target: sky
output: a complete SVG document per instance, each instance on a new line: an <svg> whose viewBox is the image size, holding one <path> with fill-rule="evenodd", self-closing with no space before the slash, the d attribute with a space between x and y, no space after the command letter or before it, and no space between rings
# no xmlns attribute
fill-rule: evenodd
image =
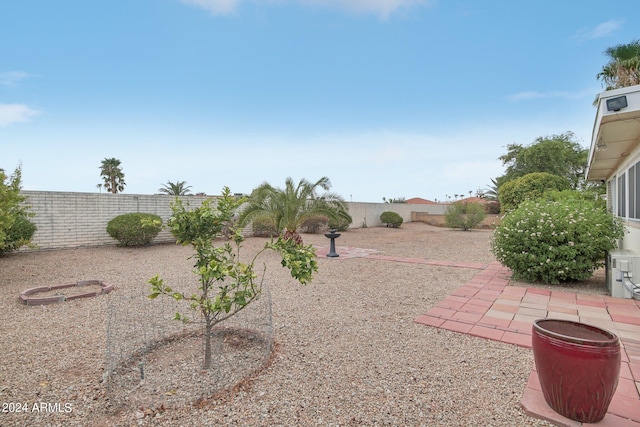
<svg viewBox="0 0 640 427"><path fill-rule="evenodd" d="M215 195L226 185L235 193L247 193L265 181L282 188L287 177L314 182L326 175L332 182L331 190L351 202L382 202L382 198L417 197L438 201L488 188L505 170L499 158L511 143L529 145L537 138L571 131L585 148L589 147L595 114L592 101L603 88L596 75L607 61L606 48L639 39L640 1L620 0L613 9L593 0L462 0L58 0L10 0L0 5L0 167L9 172L21 164L23 190L86 192L100 192L100 162L107 157L120 159L126 182L124 194L155 194L164 183L186 181L192 191Z"/></svg>

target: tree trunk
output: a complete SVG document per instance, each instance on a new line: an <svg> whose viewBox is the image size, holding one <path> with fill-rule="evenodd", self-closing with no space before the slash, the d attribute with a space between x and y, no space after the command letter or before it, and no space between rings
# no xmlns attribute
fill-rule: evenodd
<svg viewBox="0 0 640 427"><path fill-rule="evenodd" d="M204 354L205 358L204 363L204 369L208 371L211 367L212 360L211 353L211 333L213 325L207 320L205 328L205 347Z"/></svg>

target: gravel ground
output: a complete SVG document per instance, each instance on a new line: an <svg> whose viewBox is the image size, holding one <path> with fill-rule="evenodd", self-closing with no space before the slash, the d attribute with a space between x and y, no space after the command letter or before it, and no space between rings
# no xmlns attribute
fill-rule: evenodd
<svg viewBox="0 0 640 427"><path fill-rule="evenodd" d="M423 426L547 426L551 424L527 416L519 405L533 362L531 350L416 324L412 321L474 276L478 270L411 264L361 258L318 259L319 272L312 283L304 287L295 282L272 255L267 255L267 279L271 291L274 335L277 343L271 363L234 393L221 394L199 407L187 405L154 411L130 407L114 412L103 382L107 311L110 298L148 293L147 278L159 273L169 283L186 284L194 281L190 248L171 245L158 245L141 248L113 247L22 253L0 258L0 397L2 426L128 426L132 425L189 426L231 425L246 426L354 426L358 425ZM495 260L489 250L490 231L461 232L410 222L399 229L375 228L351 230L342 234L337 245L376 249L380 254L441 260L488 262ZM19 292L32 287L61 284L87 279L98 279L118 286L110 295L30 308L18 302ZM248 238L245 245L247 254L262 247L266 239ZM321 235L303 235L306 244L328 245L328 240Z"/></svg>

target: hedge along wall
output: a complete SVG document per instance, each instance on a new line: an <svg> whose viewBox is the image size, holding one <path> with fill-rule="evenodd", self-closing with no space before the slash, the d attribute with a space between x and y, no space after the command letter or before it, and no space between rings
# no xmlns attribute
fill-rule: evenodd
<svg viewBox="0 0 640 427"><path fill-rule="evenodd" d="M152 213L161 217L165 226L172 213L170 206L176 196L97 193L57 192L41 191L22 191L36 216L31 219L38 228L32 240L39 249L53 249L86 247L118 244L106 232L107 223L113 218L119 215L133 212ZM395 204L346 202L349 212L353 219L352 228L360 228L365 222L369 227L382 225L379 217L383 211L394 211L403 217L404 222L416 221L411 214L415 212L421 212L433 215L443 215L448 205ZM213 196L193 196L180 197L191 207L199 207L203 201ZM155 239L154 244L176 241L167 229L163 229ZM251 225L244 229L245 235L252 235Z"/></svg>
<svg viewBox="0 0 640 427"><path fill-rule="evenodd" d="M106 231L107 224L113 218L124 213L139 212L156 214L162 218L165 225L172 213L170 205L175 200L175 196L161 195L147 195L95 193L23 191L24 195L28 197L27 203L31 205L31 210L35 215L31 220L38 228L32 240L38 249L72 248L107 245L116 245L117 241L110 237ZM180 197L192 207L199 207L209 196L185 196ZM176 241L167 229L163 229L153 241L156 243Z"/></svg>

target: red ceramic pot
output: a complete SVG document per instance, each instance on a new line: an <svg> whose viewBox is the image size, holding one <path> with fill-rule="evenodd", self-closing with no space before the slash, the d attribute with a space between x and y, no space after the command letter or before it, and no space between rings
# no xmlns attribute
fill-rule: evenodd
<svg viewBox="0 0 640 427"><path fill-rule="evenodd" d="M534 321L532 331L532 345L537 372L545 399L549 406L560 414L570 419L587 423L594 423L603 419L617 387L620 370L620 342L616 335L603 329L577 322L553 319L541 319Z"/></svg>

